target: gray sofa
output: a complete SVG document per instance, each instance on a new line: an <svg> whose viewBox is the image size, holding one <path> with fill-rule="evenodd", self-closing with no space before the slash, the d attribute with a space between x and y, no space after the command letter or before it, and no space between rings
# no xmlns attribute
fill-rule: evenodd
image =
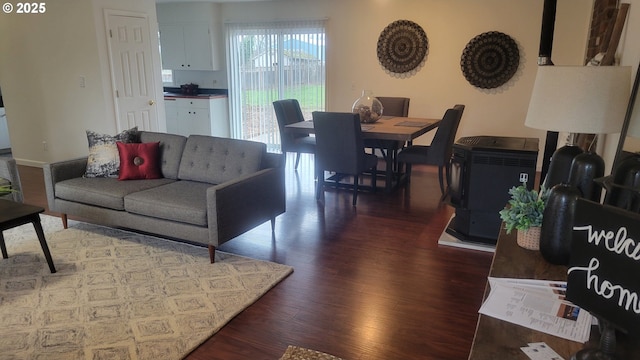
<svg viewBox="0 0 640 360"><path fill-rule="evenodd" d="M196 135L192 135L187 138L179 135L150 132L140 132L140 143L160 141L160 159L163 178L139 180L120 180L113 178L84 178L87 157L43 165L44 177L49 209L62 214L63 226L67 228L67 214L110 226L136 230L165 237L208 246L212 264L216 247L269 220L274 228L276 215L285 213L284 154L267 153L265 144L251 141Z"/></svg>

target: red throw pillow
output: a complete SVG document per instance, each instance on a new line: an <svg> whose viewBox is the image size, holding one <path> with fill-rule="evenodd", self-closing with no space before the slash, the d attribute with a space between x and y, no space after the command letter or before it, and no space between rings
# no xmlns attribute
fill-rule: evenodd
<svg viewBox="0 0 640 360"><path fill-rule="evenodd" d="M117 147L119 152L120 164L119 175L118 180L145 179L157 179L163 177L160 167L159 154L159 142L145 143L127 143L117 142Z"/></svg>

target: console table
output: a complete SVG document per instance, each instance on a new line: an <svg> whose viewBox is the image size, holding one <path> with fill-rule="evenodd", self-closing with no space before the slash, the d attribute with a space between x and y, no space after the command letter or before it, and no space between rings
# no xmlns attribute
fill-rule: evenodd
<svg viewBox="0 0 640 360"><path fill-rule="evenodd" d="M538 342L544 342L552 348L565 359L569 360L571 356L584 347L597 347L600 335L596 328L591 330L592 339L586 344L571 341L484 315L479 314L475 335L468 360L490 360L501 359L526 360L530 359L520 349L529 343ZM492 277L522 278L566 281L567 267L563 266L552 265L544 260L538 251L527 250L517 245L515 231L508 235L502 229L497 242L494 257L489 274ZM628 339L622 334L617 334L617 354L620 359L640 359L640 344L635 341ZM485 299L489 292L488 284L485 293Z"/></svg>

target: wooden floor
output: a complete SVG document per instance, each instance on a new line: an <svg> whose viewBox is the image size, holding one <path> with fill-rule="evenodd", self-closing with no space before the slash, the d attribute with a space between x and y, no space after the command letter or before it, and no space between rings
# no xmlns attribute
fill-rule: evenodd
<svg viewBox="0 0 640 360"><path fill-rule="evenodd" d="M327 190L323 204L315 201L312 157L303 155L299 169L294 171L292 157L287 160L287 212L277 218L275 236L271 235L269 222L221 246L220 250L259 259L268 260L293 266L295 272L240 314L191 354L186 359L256 360L278 359L289 345L301 346L332 354L348 360L369 359L387 360L402 359L466 359L472 342L477 317L492 257L492 253L442 246L437 243L454 209L440 202L436 168L415 166L410 186L391 193L361 193L355 208L351 204L351 193L344 190ZM41 169L21 166L20 170L26 202L47 206Z"/></svg>

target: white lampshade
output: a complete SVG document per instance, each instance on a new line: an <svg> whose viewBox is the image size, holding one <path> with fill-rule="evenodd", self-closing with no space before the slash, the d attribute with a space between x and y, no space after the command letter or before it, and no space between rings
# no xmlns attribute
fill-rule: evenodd
<svg viewBox="0 0 640 360"><path fill-rule="evenodd" d="M526 118L525 125L532 128L562 132L593 134L604 134L620 132L622 127L629 99L631 76L631 69L627 66L539 66Z"/></svg>

